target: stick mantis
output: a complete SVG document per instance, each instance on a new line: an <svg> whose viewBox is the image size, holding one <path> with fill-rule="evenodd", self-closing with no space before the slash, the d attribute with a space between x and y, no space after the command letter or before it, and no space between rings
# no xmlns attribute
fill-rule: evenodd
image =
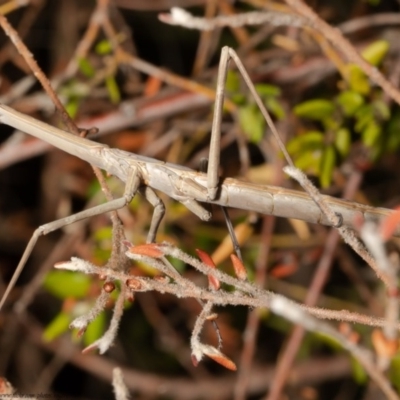
<svg viewBox="0 0 400 400"><path fill-rule="evenodd" d="M183 204L201 219L207 221L211 219L211 214L200 203L214 204L282 217L299 219L312 223L331 225L320 209L307 193L279 187L258 185L230 178L226 178L220 181L218 175L220 143L220 131L223 109L225 83L229 60L233 59L272 130L273 124L244 67L234 50L228 47L222 49L218 75L216 97L210 144L209 162L207 173L198 172L182 166L164 162L117 149L111 149L106 145L94 142L71 134L21 113L5 105L0 105L0 122L25 132L107 171L126 183L123 196L109 202L58 220L43 225L37 228L29 242L9 284L0 302L1 309L18 278L39 237L47 234L68 224L97 215L120 209L129 203L138 191L155 207L147 239L148 242L154 242L157 230L165 212L165 207L155 191L160 191ZM357 214L367 220L378 221L390 215L393 211L382 208L376 208L326 196L327 202L335 213L340 216L342 224L351 226L354 219ZM273 131L276 138L280 141L278 133ZM394 233L400 236L400 227Z"/></svg>

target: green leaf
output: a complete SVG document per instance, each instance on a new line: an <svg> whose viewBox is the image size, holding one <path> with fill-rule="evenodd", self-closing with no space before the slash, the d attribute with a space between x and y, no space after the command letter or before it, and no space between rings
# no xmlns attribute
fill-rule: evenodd
<svg viewBox="0 0 400 400"><path fill-rule="evenodd" d="M99 242L104 241L110 241L112 238L112 227L110 226L106 226L96 230L94 236L95 240Z"/></svg>
<svg viewBox="0 0 400 400"><path fill-rule="evenodd" d="M95 74L95 70L93 66L91 65L90 61L86 58L80 58L78 61L79 70L88 78L90 78L94 76Z"/></svg>
<svg viewBox="0 0 400 400"><path fill-rule="evenodd" d="M95 52L100 55L105 55L110 54L112 50L112 46L110 42L107 40L102 40L96 44L95 48Z"/></svg>
<svg viewBox="0 0 400 400"><path fill-rule="evenodd" d="M338 103L341 107L343 111L343 113L347 116L353 116L358 109L364 104L364 97L360 94L357 92L349 90L340 93L337 98Z"/></svg>
<svg viewBox="0 0 400 400"><path fill-rule="evenodd" d="M230 93L234 93L239 91L240 89L240 81L238 73L234 71L230 70L228 70L225 85L225 90Z"/></svg>
<svg viewBox="0 0 400 400"><path fill-rule="evenodd" d="M400 128L400 113L398 112L394 114L394 115L388 123L387 132L388 137L387 138L387 142L386 146L388 151L393 152L397 150L400 146L400 134L399 136Z"/></svg>
<svg viewBox="0 0 400 400"><path fill-rule="evenodd" d="M389 49L389 42L388 42L384 40L377 40L368 46L363 50L361 54L363 58L371 64L375 66L378 66L382 61L386 55Z"/></svg>
<svg viewBox="0 0 400 400"><path fill-rule="evenodd" d="M377 121L372 120L365 128L362 132L362 140L365 146L369 147L373 147L377 141L382 131L382 129L380 125L375 122Z"/></svg>
<svg viewBox="0 0 400 400"><path fill-rule="evenodd" d="M374 112L375 117L380 120L386 121L390 119L391 113L390 109L386 103L382 100L380 99L376 99L372 104L372 105Z"/></svg>
<svg viewBox="0 0 400 400"><path fill-rule="evenodd" d="M350 88L352 91L357 92L364 96L369 94L371 87L369 81L367 77L364 73L358 66L353 64L349 64L346 68L347 68L347 77Z"/></svg>
<svg viewBox="0 0 400 400"><path fill-rule="evenodd" d="M351 363L353 375L354 380L360 385L363 385L367 383L368 379L368 375L362 366L357 360L352 357L351 359Z"/></svg>
<svg viewBox="0 0 400 400"><path fill-rule="evenodd" d="M92 283L91 278L86 275L82 273L66 271L52 271L47 274L43 284L45 289L50 293L56 297L60 299L64 299L69 297L80 298L86 297Z"/></svg>
<svg viewBox="0 0 400 400"><path fill-rule="evenodd" d="M76 98L71 98L67 103L65 106L65 109L69 116L73 119L75 118L78 112L79 108L80 101Z"/></svg>
<svg viewBox="0 0 400 400"><path fill-rule="evenodd" d="M391 363L389 371L390 379L398 391L400 391L400 354L398 353L391 359Z"/></svg>
<svg viewBox="0 0 400 400"><path fill-rule="evenodd" d="M265 101L266 108L279 120L283 120L281 119L285 118L285 113L284 109L280 103L276 98L270 97L265 100Z"/></svg>
<svg viewBox="0 0 400 400"><path fill-rule="evenodd" d="M281 89L278 87L274 85L266 84L256 84L255 86L256 90L258 93L262 98L269 97L277 97L281 95Z"/></svg>
<svg viewBox="0 0 400 400"><path fill-rule="evenodd" d="M294 162L296 167L302 170L315 175L319 174L320 167L320 163L322 152L322 150L316 150L314 151L305 151L301 153L295 158Z"/></svg>
<svg viewBox="0 0 400 400"><path fill-rule="evenodd" d="M95 231L94 237L96 241L96 245L94 252L96 259L100 262L106 262L110 256L111 252L112 244L112 226L105 226Z"/></svg>
<svg viewBox="0 0 400 400"><path fill-rule="evenodd" d="M107 319L106 317L106 313L103 311L89 324L83 336L83 342L85 346L87 346L91 344L101 337L104 334L106 326Z"/></svg>
<svg viewBox="0 0 400 400"><path fill-rule="evenodd" d="M327 146L324 150L321 159L321 163L319 179L322 188L326 188L330 186L333 172L336 162L336 154L335 150L333 146Z"/></svg>
<svg viewBox="0 0 400 400"><path fill-rule="evenodd" d="M295 137L288 142L287 146L287 150L291 155L295 155L304 151L316 150L322 148L324 139L324 134L319 131L309 131L301 135Z"/></svg>
<svg viewBox="0 0 400 400"><path fill-rule="evenodd" d="M69 99L72 98L82 98L88 96L90 93L90 88L86 83L80 82L74 79L72 79L67 83L60 88L60 94L65 97Z"/></svg>
<svg viewBox="0 0 400 400"><path fill-rule="evenodd" d="M108 76L105 80L105 82L109 95L111 102L115 104L119 103L121 99L120 91L117 83L114 76Z"/></svg>
<svg viewBox="0 0 400 400"><path fill-rule="evenodd" d="M342 157L345 157L349 153L351 145L351 134L349 130L349 129L342 127L336 132L335 137L334 144L339 153Z"/></svg>
<svg viewBox="0 0 400 400"><path fill-rule="evenodd" d="M328 100L322 99L314 99L301 103L294 107L294 112L297 116L314 120L323 120L328 117L334 112L335 106L333 102Z"/></svg>
<svg viewBox="0 0 400 400"><path fill-rule="evenodd" d="M233 94L230 96L231 102L232 100L235 104L240 106L246 104L247 100L246 96L243 94L238 92L238 93Z"/></svg>
<svg viewBox="0 0 400 400"><path fill-rule="evenodd" d="M262 140L264 134L265 128L265 122L262 115L254 104L250 104L240 107L238 112L239 118L239 122L242 129L250 141L257 144Z"/></svg>
<svg viewBox="0 0 400 400"><path fill-rule="evenodd" d="M50 342L56 338L69 330L69 325L72 319L70 315L64 312L60 312L46 327L43 333L43 338L46 342Z"/></svg>
<svg viewBox="0 0 400 400"><path fill-rule="evenodd" d="M373 111L371 105L369 104L364 104L366 105L360 107L356 114L355 113L356 123L354 129L355 131L359 133L366 128L367 125L372 121L374 121Z"/></svg>

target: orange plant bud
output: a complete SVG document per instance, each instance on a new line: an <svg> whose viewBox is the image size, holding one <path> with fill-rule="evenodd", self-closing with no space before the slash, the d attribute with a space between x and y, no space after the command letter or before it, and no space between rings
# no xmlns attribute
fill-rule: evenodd
<svg viewBox="0 0 400 400"><path fill-rule="evenodd" d="M380 232L382 239L386 241L387 240L393 235L393 233L400 222L400 206L399 206L395 208L395 212L383 220L380 225Z"/></svg>
<svg viewBox="0 0 400 400"><path fill-rule="evenodd" d="M85 327L78 330L80 331L77 332L77 336L80 337L82 337L84 333L85 333L87 328Z"/></svg>
<svg viewBox="0 0 400 400"><path fill-rule="evenodd" d="M360 334L358 332L354 331L352 331L348 336L348 340L352 343L356 344L360 342Z"/></svg>
<svg viewBox="0 0 400 400"><path fill-rule="evenodd" d="M212 259L210 255L203 251L199 249L196 249L196 253L203 263L212 268L216 269L216 266ZM220 288L220 284L219 280L215 277L211 275L208 275L209 286L213 288L214 290L218 290Z"/></svg>
<svg viewBox="0 0 400 400"><path fill-rule="evenodd" d="M147 244L139 245L130 247L128 251L130 253L136 255L140 255L149 257L154 258L160 258L164 255L157 244L155 243L149 243Z"/></svg>
<svg viewBox="0 0 400 400"><path fill-rule="evenodd" d="M126 283L127 287L132 290L140 290L142 286L141 282L138 279L132 278L128 279L127 278Z"/></svg>
<svg viewBox="0 0 400 400"><path fill-rule="evenodd" d="M398 339L389 340L385 337L381 329L374 329L371 336L373 346L378 356L388 357L389 358L393 357L396 353L398 349Z"/></svg>
<svg viewBox="0 0 400 400"><path fill-rule="evenodd" d="M219 282L218 278L215 277L211 275L208 275L209 286L215 290L219 290L220 286L220 282Z"/></svg>
<svg viewBox="0 0 400 400"><path fill-rule="evenodd" d="M216 313L214 313L209 315L206 318L207 321L213 321L217 319L218 318L218 314Z"/></svg>
<svg viewBox="0 0 400 400"><path fill-rule="evenodd" d="M274 277L280 279L293 275L293 273L297 271L298 267L298 263L290 263L286 264L281 264L277 265L271 270L270 274Z"/></svg>
<svg viewBox="0 0 400 400"><path fill-rule="evenodd" d="M339 325L339 332L346 336L350 342L355 343L355 344L359 342L360 338L360 336L358 332L354 331L349 323L345 322L341 322Z"/></svg>
<svg viewBox="0 0 400 400"><path fill-rule="evenodd" d="M198 366L199 362L195 355L193 353L191 356L192 364L196 367Z"/></svg>
<svg viewBox="0 0 400 400"><path fill-rule="evenodd" d="M205 252L205 251L198 249L195 250L199 258L200 258L202 262L210 267L215 269L216 267L216 266L210 255Z"/></svg>
<svg viewBox="0 0 400 400"><path fill-rule="evenodd" d="M63 302L62 307L62 312L67 313L67 314L71 313L75 306L77 302L76 299L75 299L71 297L67 297Z"/></svg>
<svg viewBox="0 0 400 400"><path fill-rule="evenodd" d="M104 291L108 293L112 293L115 289L115 284L113 282L109 281L107 282L105 282L103 286Z"/></svg>
<svg viewBox="0 0 400 400"><path fill-rule="evenodd" d="M204 354L226 368L230 370L235 371L237 370L237 367L235 363L222 353L217 350L218 349L213 349L213 351L209 351L205 350Z"/></svg>
<svg viewBox="0 0 400 400"><path fill-rule="evenodd" d="M163 83L161 79L157 77L151 76L147 79L147 80L145 84L144 93L145 97L148 97L153 96L159 92L161 87Z"/></svg>
<svg viewBox="0 0 400 400"><path fill-rule="evenodd" d="M338 327L339 332L345 336L348 336L352 331L352 329L349 323L341 321Z"/></svg>
<svg viewBox="0 0 400 400"><path fill-rule="evenodd" d="M0 394L9 395L4 397L5 398L15 399L19 397L20 396L11 396L14 394L15 390L9 381L3 377L0 377Z"/></svg>
<svg viewBox="0 0 400 400"><path fill-rule="evenodd" d="M246 280L247 278L247 272L242 262L235 254L231 254L230 256L233 267L236 275L238 279L242 280Z"/></svg>

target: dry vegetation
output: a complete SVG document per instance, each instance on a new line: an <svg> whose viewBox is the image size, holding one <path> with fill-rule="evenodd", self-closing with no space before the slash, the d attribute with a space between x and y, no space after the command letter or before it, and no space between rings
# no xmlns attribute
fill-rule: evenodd
<svg viewBox="0 0 400 400"><path fill-rule="evenodd" d="M349 227L321 193L377 207L394 208L398 203L400 124L399 1L281 1L175 0L11 1L0 4L0 103L70 132L131 152L196 169L208 154L219 59L223 45L235 48L269 113L266 121L235 67L229 71L222 125L220 172L224 177L236 177L260 185L273 185L308 192L331 227L229 208L229 214L240 249L234 250L223 208L212 206L213 220L204 223L180 204L161 194L167 210L154 243L146 243L153 208L139 195L117 214L101 215L77 222L38 240L24 271L0 313L0 378L0 394L11 394L10 381L19 393L83 399L281 399L399 399L400 359L398 352L398 238L398 212L383 211L378 221L364 221L359 212L350 213ZM4 291L35 228L122 195L123 187L118 180L92 168L85 162L1 124L0 169L0 294ZM183 9L168 9L172 4Z"/></svg>

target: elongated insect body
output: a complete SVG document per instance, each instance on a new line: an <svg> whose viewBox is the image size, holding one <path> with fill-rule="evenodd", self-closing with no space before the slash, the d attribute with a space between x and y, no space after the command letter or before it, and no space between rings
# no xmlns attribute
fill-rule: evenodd
<svg viewBox="0 0 400 400"><path fill-rule="evenodd" d="M300 219L312 223L330 225L327 219L309 195L303 192L266 185L259 185L231 178L227 178L221 181L215 199L210 201L207 190L207 175L176 164L166 163L153 158L142 156L106 146L87 139L81 138L21 113L5 105L0 105L0 121L4 123L48 142L54 146L93 164L126 182L132 169L137 168L142 184L163 192L178 201L185 203L189 200L214 204L288 218ZM350 201L324 196L334 211L342 215L343 224L351 226L356 217L361 217L365 220L379 221L392 214L392 210L367 206ZM400 237L400 228L396 228L394 234ZM204 213L202 219L210 219Z"/></svg>
<svg viewBox="0 0 400 400"><path fill-rule="evenodd" d="M282 217L300 219L308 222L332 225L323 212L339 217L340 225L352 226L354 220L380 221L392 214L392 210L371 207L322 195L325 210L306 193L278 187L258 185L230 178L220 180L218 175L221 125L224 97L224 85L229 59L234 60L289 165L294 168L293 163L273 123L271 118L234 49L223 47L221 54L212 128L211 132L210 151L207 173L194 171L188 168L116 149L74 135L23 114L5 105L0 105L0 122L39 138L106 171L126 183L124 193L122 197L37 228L28 244L11 280L0 302L0 310L15 283L39 237L74 222L93 216L120 209L130 202L138 191L153 205L154 210L146 242L155 242L157 230L165 212L165 207L155 191L160 191L183 204L201 219L207 221L211 219L211 214L201 203L214 204ZM400 227L396 227L393 234L400 237Z"/></svg>

